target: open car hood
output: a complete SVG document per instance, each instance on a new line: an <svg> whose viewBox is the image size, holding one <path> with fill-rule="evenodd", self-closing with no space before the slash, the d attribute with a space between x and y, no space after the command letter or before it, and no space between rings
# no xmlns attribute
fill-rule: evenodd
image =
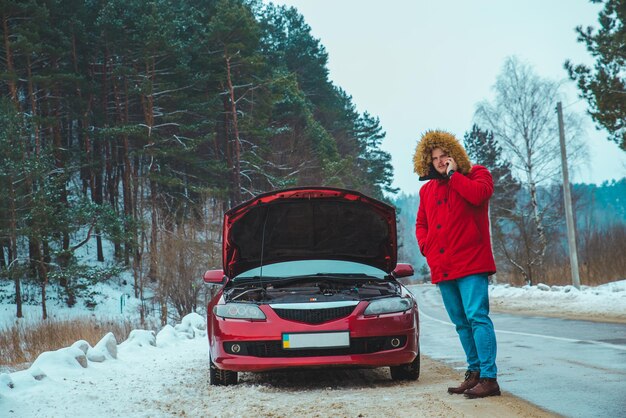
<svg viewBox="0 0 626 418"><path fill-rule="evenodd" d="M260 195L226 212L223 229L223 273L232 278L250 269L273 263L297 260L326 259L351 261L366 264L391 273L397 264L397 242L395 209L391 206L354 191L333 188L309 187L274 191Z"/></svg>

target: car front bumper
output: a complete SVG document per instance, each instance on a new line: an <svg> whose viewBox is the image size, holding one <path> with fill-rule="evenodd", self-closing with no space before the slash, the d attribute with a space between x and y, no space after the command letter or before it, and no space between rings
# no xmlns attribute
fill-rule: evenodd
<svg viewBox="0 0 626 418"><path fill-rule="evenodd" d="M250 321L226 319L211 317L211 325L212 331L209 336L211 359L218 368L233 371L262 371L287 368L328 367L334 366L367 367L395 366L410 363L419 353L419 329L416 309L401 313L387 314L374 317L366 317L361 314L367 305L363 304L358 306L350 316L315 325L289 321L280 318L268 307L262 307L267 319L263 321ZM318 348L284 349L282 338L284 333L322 333L348 331L350 338L350 347L332 348Z"/></svg>

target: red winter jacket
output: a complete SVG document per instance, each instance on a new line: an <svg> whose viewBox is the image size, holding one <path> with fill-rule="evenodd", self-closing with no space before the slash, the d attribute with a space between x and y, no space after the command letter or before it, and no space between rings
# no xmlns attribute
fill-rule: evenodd
<svg viewBox="0 0 626 418"><path fill-rule="evenodd" d="M490 173L484 166L474 165L466 176L456 171L450 179L431 180L420 189L420 201L416 223L416 236L421 253L425 256L431 271L431 282L435 283L446 280L452 280L474 274L484 273L493 274L496 270L491 247L489 226L488 203L493 191L493 181Z"/></svg>

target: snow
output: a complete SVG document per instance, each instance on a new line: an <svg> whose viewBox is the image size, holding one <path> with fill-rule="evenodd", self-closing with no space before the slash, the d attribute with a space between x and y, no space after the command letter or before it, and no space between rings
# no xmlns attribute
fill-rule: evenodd
<svg viewBox="0 0 626 418"><path fill-rule="evenodd" d="M76 305L70 309L64 301L65 297L63 289L58 283L51 283L46 287L47 297L47 310L48 318L55 320L74 319L80 317L97 317L101 320L108 319L117 320L125 318L137 318L141 301L133 296L133 276L131 270L123 270L112 280L90 284L89 288L90 298L94 305L92 309L86 306L88 301L79 297ZM22 305L23 317L20 321L24 324L41 321L42 313L40 303L40 284L35 280L21 282L23 299L30 300ZM14 303L15 286L11 280L0 280L0 327L9 325L15 321L16 307ZM96 262L96 240L92 239L74 253L79 264L100 268L110 268L115 264ZM112 242L106 239L102 241L105 260L114 260L114 247ZM77 232L77 236L86 236L87 230Z"/></svg>
<svg viewBox="0 0 626 418"><path fill-rule="evenodd" d="M78 341L70 347L42 353L28 369L8 374L0 374L0 417L79 416L146 416L137 405L145 400L148 393L157 399L159 391L174 383L174 379L181 377L172 366L176 362L184 361L189 351L207 353L206 323L200 315L193 313L183 318L180 333L175 327L167 326L156 336L152 330L133 330L126 341L116 344L112 333L107 333L93 349L86 341Z"/></svg>
<svg viewBox="0 0 626 418"><path fill-rule="evenodd" d="M121 277L118 283L97 283L92 286L93 300L96 304L93 310L85 307L84 301L80 300L74 307L70 308L64 303L62 289L57 285L49 285L47 289L48 297L47 302L47 312L50 319L62 320L83 317L96 316L100 319L112 318L113 319L122 317L127 318L136 317L139 310L140 300L132 296L132 279ZM0 326L10 325L15 319L16 308L13 299L15 289L13 282L3 280L0 284ZM30 323L39 321L42 315L39 295L33 299L34 304L24 303L22 307L24 317L21 322ZM32 284L23 284L23 293L28 292L30 288L36 287L35 291L39 293L39 287Z"/></svg>
<svg viewBox="0 0 626 418"><path fill-rule="evenodd" d="M133 350L137 348L148 347L156 347L156 335L154 331L148 330L134 330L131 331L127 340L120 344L120 349Z"/></svg>
<svg viewBox="0 0 626 418"><path fill-rule="evenodd" d="M109 359L117 359L117 342L115 337L112 332L108 332L96 345L94 348L90 348L87 342L88 349L86 353L89 360L93 362L102 362Z"/></svg>
<svg viewBox="0 0 626 418"><path fill-rule="evenodd" d="M191 313L174 326L166 325L157 333L146 330L133 330L126 341L118 343L112 333L106 333L98 344L92 348L86 341L77 341L72 346L42 353L28 369L8 374L0 372L0 417L79 416L167 416L177 413L169 409L172 405L161 402L163 394L172 393L172 386L185 384L189 388L178 400L178 413L196 416L217 416L219 412L194 410L197 398L207 386L207 381L184 382L190 370L207 369L206 355L208 348L205 319L197 313ZM626 320L626 280L593 287L584 286L579 290L571 286L549 286L541 284L519 288L506 285L490 285L490 295L495 305L519 306L528 311L536 311L539 315L546 310L557 309L561 312L576 312L581 314L602 315ZM6 304L0 306L0 321L12 320L13 310ZM259 392L255 397L264 396L267 387L252 385L241 392ZM235 396L234 389L221 388L225 397Z"/></svg>
<svg viewBox="0 0 626 418"><path fill-rule="evenodd" d="M182 319L181 323L174 327L176 332L180 335L184 335L188 338L194 338L197 336L206 336L205 327L206 329L205 322L206 324L205 318L200 315L196 313L192 313L187 315Z"/></svg>
<svg viewBox="0 0 626 418"><path fill-rule="evenodd" d="M508 309L518 309L525 312L531 312L535 311L539 314L561 314L574 315L591 319L601 319L605 317L621 320L626 320L626 279L593 287L581 285L580 290L571 285L561 286L550 286L540 283L535 286L524 286L520 288L507 285L490 285L490 300L493 308L504 307Z"/></svg>

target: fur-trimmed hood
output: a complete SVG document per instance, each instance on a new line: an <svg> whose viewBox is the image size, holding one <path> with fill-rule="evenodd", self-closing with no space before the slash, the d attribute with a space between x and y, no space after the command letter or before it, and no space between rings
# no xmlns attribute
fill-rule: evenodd
<svg viewBox="0 0 626 418"><path fill-rule="evenodd" d="M432 176L434 169L432 165L432 150L439 147L455 160L458 166L457 172L464 174L468 174L471 170L472 165L468 156L465 150L455 136L447 132L439 130L430 130L424 134L418 143L413 157L414 171L422 178L434 178Z"/></svg>

